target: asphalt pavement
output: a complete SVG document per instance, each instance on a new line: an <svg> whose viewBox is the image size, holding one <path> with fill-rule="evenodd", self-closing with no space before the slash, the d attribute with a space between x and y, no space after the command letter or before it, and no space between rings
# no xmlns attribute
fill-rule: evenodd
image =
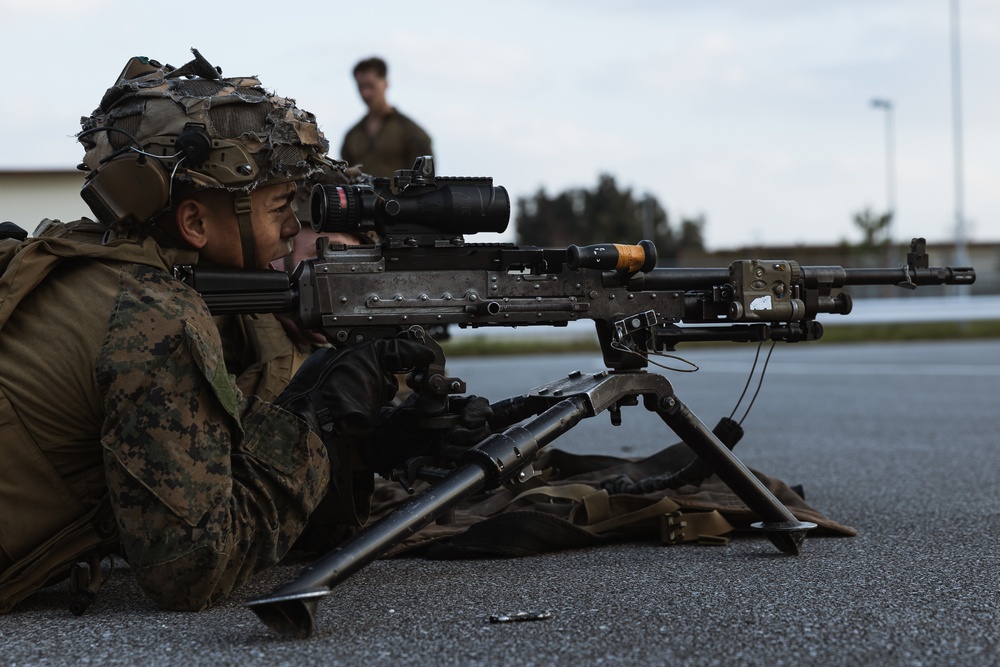
<svg viewBox="0 0 1000 667"><path fill-rule="evenodd" d="M340 585L320 604L315 637L303 641L278 638L241 604L250 596L267 592L295 573L301 565L282 565L258 578L220 606L202 613L162 612L140 594L125 564L118 564L92 608L79 619L66 611L66 590L58 586L38 594L0 622L0 665L360 665L1000 665L997 535L1000 531L999 452L1000 341L953 343L845 345L801 344L777 346L736 452L746 465L804 487L807 500L830 518L859 530L853 538L807 538L800 556L782 556L764 539L739 537L725 547L628 544L508 560L434 561L412 558L377 561ZM753 362L754 347L734 345L680 351L700 368L697 373L666 372L681 399L709 424L733 411ZM469 382L469 391L495 400L562 377L572 370L600 370L597 356L560 356L454 360L448 370ZM605 417L588 420L553 446L576 452L644 456L675 440L655 416L638 407L623 410L623 426L613 427ZM489 623L490 615L530 610L550 612L548 620L502 624Z"/></svg>

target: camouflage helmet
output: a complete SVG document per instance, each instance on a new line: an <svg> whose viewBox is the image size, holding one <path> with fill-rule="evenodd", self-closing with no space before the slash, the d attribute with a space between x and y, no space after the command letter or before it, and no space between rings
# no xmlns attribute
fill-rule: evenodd
<svg viewBox="0 0 1000 667"><path fill-rule="evenodd" d="M152 220L169 205L169 195L173 182L187 182L198 188L220 188L246 194L262 185L306 178L330 164L325 155L329 146L313 115L295 106L295 101L266 91L255 77L222 78L220 69L213 66L194 48L194 59L178 69L141 56L131 59L92 115L81 118L82 131L77 135L86 150L81 168L89 173L83 196L98 218L110 225L138 225Z"/></svg>

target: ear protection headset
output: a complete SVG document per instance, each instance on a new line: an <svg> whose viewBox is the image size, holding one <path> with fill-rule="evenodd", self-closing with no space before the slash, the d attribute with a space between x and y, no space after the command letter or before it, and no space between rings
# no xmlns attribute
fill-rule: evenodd
<svg viewBox="0 0 1000 667"><path fill-rule="evenodd" d="M192 175L192 180L228 188L239 188L253 182L259 176L257 164L240 144L234 141L211 139L200 124L188 124L177 137L164 136L149 138L145 147L134 137L123 130L112 127L98 127L86 132L121 132L129 137L131 144L105 158L99 167L90 174L81 191L81 196L101 222L111 227L133 227L148 224L169 207L172 181L178 170L183 169Z"/></svg>

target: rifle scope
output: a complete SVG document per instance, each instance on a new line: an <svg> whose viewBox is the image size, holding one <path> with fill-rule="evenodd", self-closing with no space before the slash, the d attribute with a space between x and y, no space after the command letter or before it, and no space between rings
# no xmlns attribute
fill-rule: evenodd
<svg viewBox="0 0 1000 667"><path fill-rule="evenodd" d="M453 177L439 177L431 188L408 188L395 193L378 179L375 185L316 185L313 189L310 202L313 229L319 233L375 231L379 233L460 235L481 232L503 232L507 227L510 216L510 198L505 188L492 186L492 179Z"/></svg>

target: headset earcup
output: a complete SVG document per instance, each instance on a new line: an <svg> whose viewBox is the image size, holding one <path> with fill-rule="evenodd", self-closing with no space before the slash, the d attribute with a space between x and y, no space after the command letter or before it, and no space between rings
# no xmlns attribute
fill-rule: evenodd
<svg viewBox="0 0 1000 667"><path fill-rule="evenodd" d="M110 226L123 225L140 225L149 222L168 205L170 177L158 160L132 153L119 156L100 166L85 183L80 194L99 221Z"/></svg>

